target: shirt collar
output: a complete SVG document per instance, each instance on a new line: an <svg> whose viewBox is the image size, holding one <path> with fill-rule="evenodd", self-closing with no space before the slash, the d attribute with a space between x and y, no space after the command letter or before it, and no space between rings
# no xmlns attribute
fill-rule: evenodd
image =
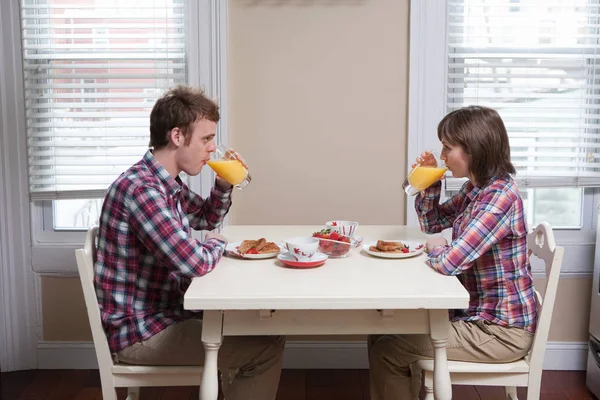
<svg viewBox="0 0 600 400"><path fill-rule="evenodd" d="M467 198L471 201L478 195L481 190L481 188L477 186L473 185L472 181L468 181L466 187L465 187L467 194L466 193Z"/></svg>
<svg viewBox="0 0 600 400"><path fill-rule="evenodd" d="M170 174L156 159L153 154L150 148L145 154L143 158L143 162L154 175L158 177L158 178L164 186L169 191L171 195L177 194L181 189L182 182L179 177L173 178Z"/></svg>
<svg viewBox="0 0 600 400"><path fill-rule="evenodd" d="M477 186L473 185L471 181L468 181L468 186L466 187L467 195L467 199L468 197L471 201L472 200L481 192L482 188ZM484 187L486 187L499 180L504 180L508 182L512 179L510 175L507 174L503 176L502 175L498 176L492 176L488 181Z"/></svg>

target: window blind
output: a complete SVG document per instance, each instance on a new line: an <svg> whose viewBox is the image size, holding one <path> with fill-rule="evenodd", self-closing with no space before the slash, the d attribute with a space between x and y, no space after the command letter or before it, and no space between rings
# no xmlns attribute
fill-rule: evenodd
<svg viewBox="0 0 600 400"><path fill-rule="evenodd" d="M516 178L520 187L573 187L600 186L600 22L600 0L449 0L447 8L447 112L472 104L489 106L497 110L503 119L510 138L512 162L517 170ZM454 191L461 186L462 180L448 179L447 188Z"/></svg>
<svg viewBox="0 0 600 400"><path fill-rule="evenodd" d="M148 148L149 138L149 114L156 99L169 87L186 81L186 55L184 18L185 8L184 0L21 0L21 14L24 84L27 133L30 195L32 200L41 200L103 197L108 186L118 175L140 159Z"/></svg>

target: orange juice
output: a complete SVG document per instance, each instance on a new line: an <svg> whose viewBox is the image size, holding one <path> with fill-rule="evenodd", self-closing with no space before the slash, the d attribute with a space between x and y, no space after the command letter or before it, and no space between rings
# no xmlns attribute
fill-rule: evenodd
<svg viewBox="0 0 600 400"><path fill-rule="evenodd" d="M436 181L441 178L443 174L447 171L447 168L432 167L424 166L418 166L408 175L408 180L411 186L418 191L420 191L432 185Z"/></svg>
<svg viewBox="0 0 600 400"><path fill-rule="evenodd" d="M247 175L247 171L241 163L237 160L211 160L206 163L218 174L218 175L234 186L239 184L245 179Z"/></svg>

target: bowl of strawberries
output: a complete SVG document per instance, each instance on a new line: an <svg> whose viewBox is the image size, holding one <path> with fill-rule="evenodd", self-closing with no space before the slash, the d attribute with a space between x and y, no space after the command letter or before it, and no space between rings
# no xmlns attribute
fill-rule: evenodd
<svg viewBox="0 0 600 400"><path fill-rule="evenodd" d="M333 231L329 228L323 229L317 232L314 232L312 236L319 239L319 244L318 251L331 257L337 257L342 258L347 256L350 251L354 246L352 238L348 236L342 235L338 231Z"/></svg>

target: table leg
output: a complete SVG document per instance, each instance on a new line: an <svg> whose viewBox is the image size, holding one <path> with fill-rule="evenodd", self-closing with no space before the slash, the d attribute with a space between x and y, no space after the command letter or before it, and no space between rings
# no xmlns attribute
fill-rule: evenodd
<svg viewBox="0 0 600 400"><path fill-rule="evenodd" d="M199 394L200 400L217 400L219 388L218 373L218 351L222 342L222 329L223 317L221 311L204 311L203 319L202 342L205 349L205 360Z"/></svg>
<svg viewBox="0 0 600 400"><path fill-rule="evenodd" d="M434 361L433 382L434 396L436 400L451 400L452 396L452 389L447 360L446 346L450 324L447 310L430 310L429 314L430 334L432 343L434 347Z"/></svg>

